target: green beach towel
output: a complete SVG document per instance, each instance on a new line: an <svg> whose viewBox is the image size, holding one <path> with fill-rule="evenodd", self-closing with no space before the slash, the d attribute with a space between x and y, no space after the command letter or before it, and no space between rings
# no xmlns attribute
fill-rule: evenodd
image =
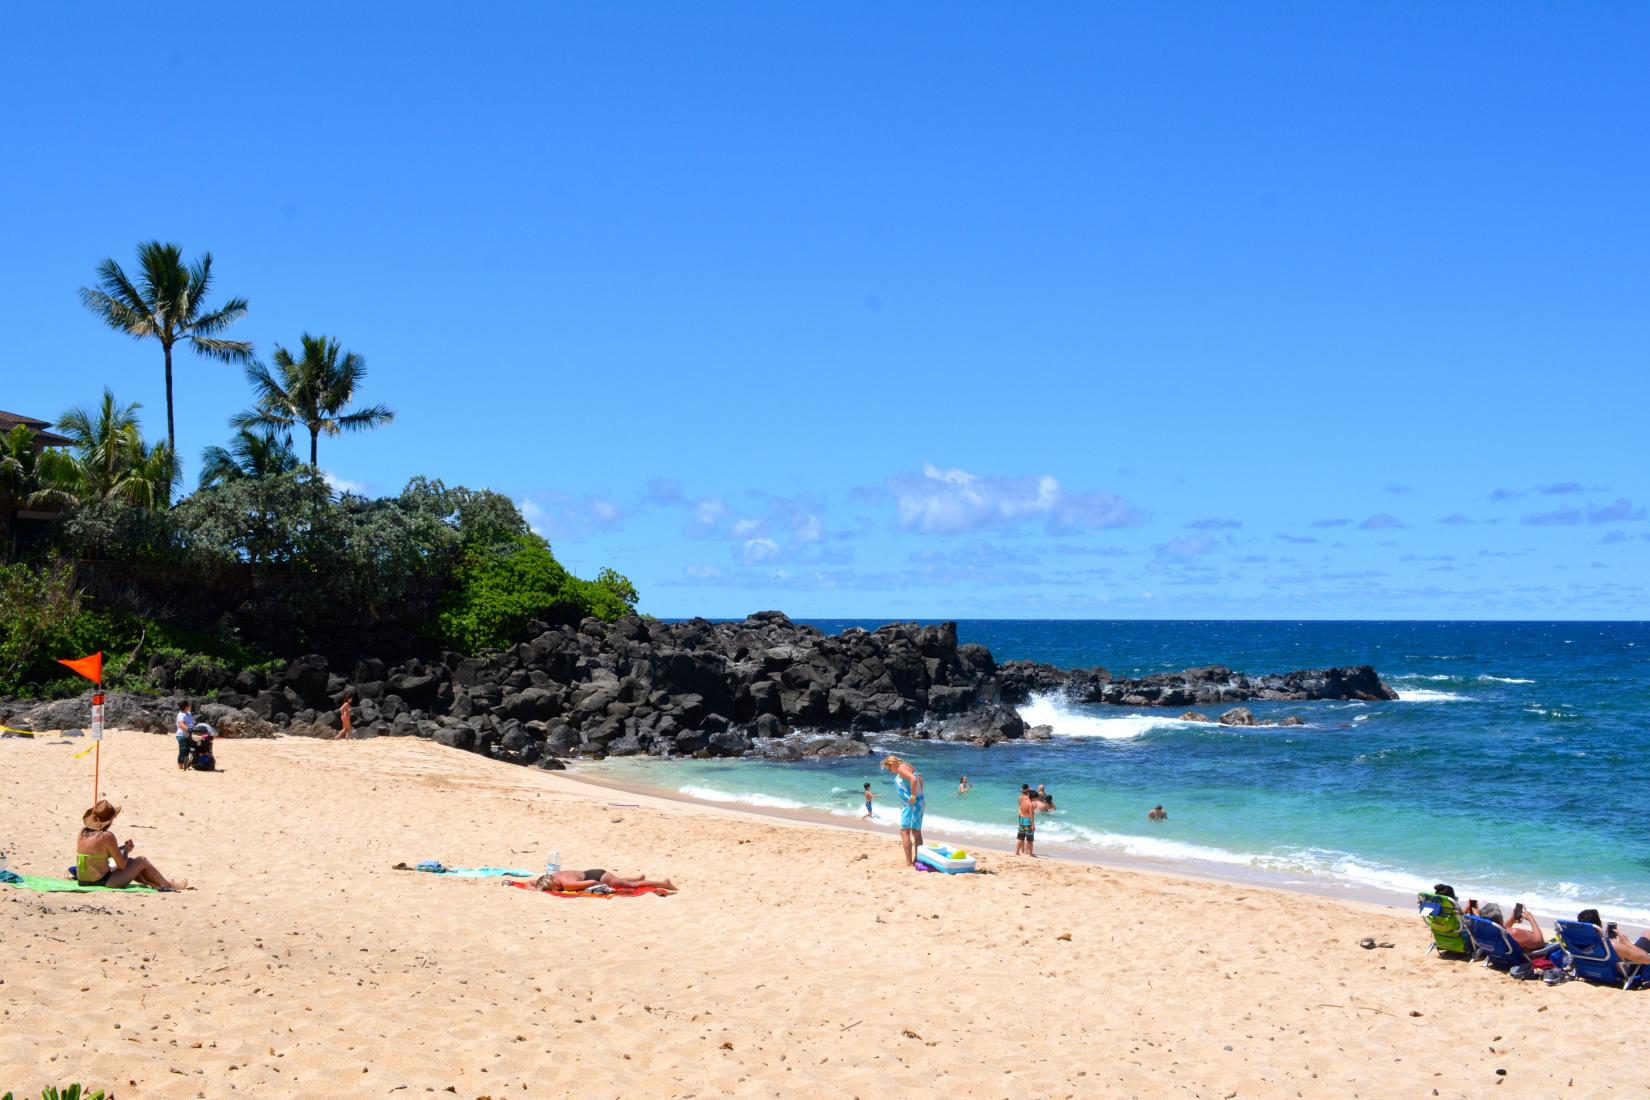
<svg viewBox="0 0 1650 1100"><path fill-rule="evenodd" d="M5 880L6 884L19 888L39 892L156 892L152 887L141 885L134 885L122 888L83 885L74 880L65 878L52 878L30 875L15 875L17 881L11 881L10 876Z"/></svg>

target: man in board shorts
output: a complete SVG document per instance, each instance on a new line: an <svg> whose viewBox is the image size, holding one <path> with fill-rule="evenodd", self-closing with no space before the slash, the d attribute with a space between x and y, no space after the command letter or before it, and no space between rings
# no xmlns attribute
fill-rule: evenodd
<svg viewBox="0 0 1650 1100"><path fill-rule="evenodd" d="M1035 858L1034 846L1035 836L1035 820L1037 804L1028 787L1023 787L1019 798L1016 854L1024 854Z"/></svg>

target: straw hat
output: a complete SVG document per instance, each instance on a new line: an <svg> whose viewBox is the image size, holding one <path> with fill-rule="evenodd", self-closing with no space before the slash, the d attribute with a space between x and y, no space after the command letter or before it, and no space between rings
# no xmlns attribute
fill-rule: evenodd
<svg viewBox="0 0 1650 1100"><path fill-rule="evenodd" d="M100 799L83 814L83 823L87 828L96 829L106 829L120 812L120 807L112 804L105 799Z"/></svg>

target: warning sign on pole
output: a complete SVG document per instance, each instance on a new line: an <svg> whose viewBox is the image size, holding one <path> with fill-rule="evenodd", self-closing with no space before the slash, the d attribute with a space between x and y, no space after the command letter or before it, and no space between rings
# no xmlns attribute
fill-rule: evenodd
<svg viewBox="0 0 1650 1100"><path fill-rule="evenodd" d="M101 692L93 695L91 730L91 739L99 742L103 736L103 724L104 696Z"/></svg>

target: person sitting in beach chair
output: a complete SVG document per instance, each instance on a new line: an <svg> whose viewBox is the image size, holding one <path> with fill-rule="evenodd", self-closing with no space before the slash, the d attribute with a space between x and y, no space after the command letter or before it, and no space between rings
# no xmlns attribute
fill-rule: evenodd
<svg viewBox="0 0 1650 1100"><path fill-rule="evenodd" d="M1613 946L1626 963L1641 965L1650 965L1650 935L1640 937L1635 941L1629 941L1620 933L1616 922L1604 923L1597 909L1588 909L1578 914L1577 921L1589 923L1604 931Z"/></svg>
<svg viewBox="0 0 1650 1100"><path fill-rule="evenodd" d="M599 886L615 888L640 888L661 889L673 892L678 890L671 880L649 880L642 872L634 877L627 877L602 869L589 869L582 871L561 871L539 876L533 880L534 889L570 893L583 891Z"/></svg>
<svg viewBox="0 0 1650 1100"><path fill-rule="evenodd" d="M1539 926L1521 903L1515 904L1512 919L1506 918L1500 906L1493 902L1478 903L1470 900L1469 911L1463 919L1475 947L1475 955L1486 958L1491 965L1517 973L1521 970L1533 971L1554 966L1557 960L1549 957L1562 950L1560 945L1546 942L1540 931Z"/></svg>
<svg viewBox="0 0 1650 1100"><path fill-rule="evenodd" d="M1474 951L1470 938L1462 922L1462 914L1452 887L1439 883L1431 893L1423 892L1417 895L1418 908L1432 935L1433 942L1428 949L1444 953L1472 955Z"/></svg>
<svg viewBox="0 0 1650 1100"><path fill-rule="evenodd" d="M133 841L118 843L109 827L121 808L101 799L83 814L83 827L76 842L77 854L74 878L82 885L122 888L135 883L150 886L161 891L174 891L188 888L185 880L169 880L145 857L131 857Z"/></svg>
<svg viewBox="0 0 1650 1100"><path fill-rule="evenodd" d="M1576 973L1588 981L1620 986L1627 990L1650 984L1650 937L1640 937L1636 943L1626 941L1613 921L1606 926L1597 909L1587 909L1578 914L1576 921L1556 921L1556 929Z"/></svg>

